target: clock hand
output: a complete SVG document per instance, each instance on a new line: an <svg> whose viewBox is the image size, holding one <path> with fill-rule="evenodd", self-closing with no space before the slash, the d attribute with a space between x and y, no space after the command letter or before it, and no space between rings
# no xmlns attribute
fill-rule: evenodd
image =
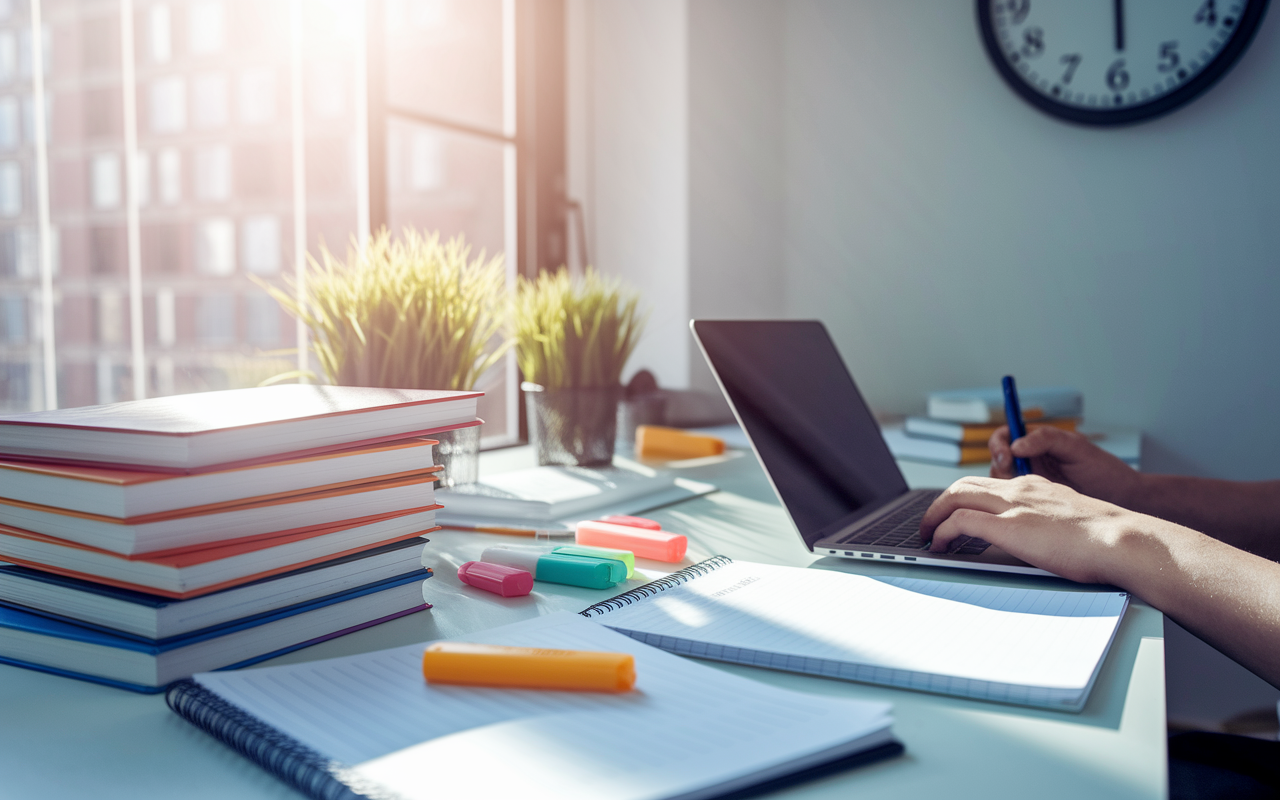
<svg viewBox="0 0 1280 800"><path fill-rule="evenodd" d="M1124 0L1113 0L1114 16L1115 44L1115 49L1122 52L1125 49L1124 22Z"/></svg>

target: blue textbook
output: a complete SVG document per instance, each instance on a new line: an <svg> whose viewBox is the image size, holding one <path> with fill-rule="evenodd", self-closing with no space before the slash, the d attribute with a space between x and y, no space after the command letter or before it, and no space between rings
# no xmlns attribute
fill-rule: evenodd
<svg viewBox="0 0 1280 800"><path fill-rule="evenodd" d="M141 692L159 692L168 684L197 672L245 666L429 607L423 600L421 585L432 571L420 570L275 611L164 639L146 640L79 624L75 621L7 603L0 603L0 662L106 684Z"/></svg>

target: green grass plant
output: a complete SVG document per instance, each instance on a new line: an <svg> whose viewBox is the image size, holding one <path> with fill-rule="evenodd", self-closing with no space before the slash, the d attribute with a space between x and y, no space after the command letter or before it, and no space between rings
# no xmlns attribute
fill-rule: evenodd
<svg viewBox="0 0 1280 800"><path fill-rule="evenodd" d="M589 266L581 277L575 278L563 266L559 271L543 273L533 280L521 279L516 292L513 328L518 363L526 381L538 384L549 390L620 386L621 374L640 337L645 321L639 310L639 295L616 279L605 278Z"/></svg>
<svg viewBox="0 0 1280 800"><path fill-rule="evenodd" d="M353 243L343 260L322 245L319 259L311 258L300 299L297 285L288 280L284 288L257 281L289 313L303 322L310 331L311 347L329 383L340 385L458 390L472 389L480 375L500 358L512 342L503 333L509 301L502 256L471 258L470 248L460 236L442 243L439 234L408 230L394 239L385 228L362 251Z"/></svg>

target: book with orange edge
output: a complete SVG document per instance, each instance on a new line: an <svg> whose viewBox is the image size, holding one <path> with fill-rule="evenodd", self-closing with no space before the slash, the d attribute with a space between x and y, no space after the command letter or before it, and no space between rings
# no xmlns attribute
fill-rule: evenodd
<svg viewBox="0 0 1280 800"><path fill-rule="evenodd" d="M336 519L355 519L434 504L432 486L441 467L430 468L322 491L308 491L213 504L123 519L0 498L0 523L125 555L203 548L225 540L247 540L280 536L331 524Z"/></svg>
<svg viewBox="0 0 1280 800"><path fill-rule="evenodd" d="M439 503L424 507L355 520L345 520L269 538L259 537L249 540L236 540L197 550L187 548L142 556L129 556L6 525L0 525L0 560L60 575L176 599L185 599L213 592L439 530L434 520Z"/></svg>
<svg viewBox="0 0 1280 800"><path fill-rule="evenodd" d="M181 474L108 466L0 459L0 498L111 517L128 518L214 504L246 502L344 487L427 468L432 464L433 438L417 437L312 455L194 474Z"/></svg>
<svg viewBox="0 0 1280 800"><path fill-rule="evenodd" d="M1004 423L963 423L916 416L910 416L905 419L904 430L908 435L959 443L963 445L979 445L985 448L991 436ZM1080 422L1079 418L1057 418L1047 419L1038 414L1025 415L1028 431L1041 427L1051 427L1075 432Z"/></svg>

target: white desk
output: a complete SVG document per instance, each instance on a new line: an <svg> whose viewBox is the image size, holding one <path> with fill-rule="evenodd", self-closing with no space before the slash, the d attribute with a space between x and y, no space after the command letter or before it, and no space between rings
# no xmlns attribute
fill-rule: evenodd
<svg viewBox="0 0 1280 800"><path fill-rule="evenodd" d="M722 664L716 667L798 691L893 702L894 731L908 750L904 757L799 786L773 796L791 798L1080 798L1160 798L1166 795L1164 683L1162 615L1136 601L1131 605L1085 711L1077 715L1021 708ZM0 665L0 798L236 798L242 800L300 797L281 782L168 711L161 696L147 696ZM803 548L751 455L738 453L725 460L687 467L689 476L718 484L720 492L647 514L690 536L690 563L720 552L744 560L884 574L905 574L1006 585L1074 586L1065 582L942 569L818 559ZM443 530L431 536L435 574L423 590L435 608L276 659L268 664L290 663L372 650L483 629L554 610L580 610L609 593L539 584L531 597L506 600L460 585L455 566L476 557L483 546L511 538ZM942 485L958 472L944 468L903 464L912 485ZM525 465L531 454L525 449L484 455L481 468L491 472ZM670 566L641 561L643 566L669 571Z"/></svg>

